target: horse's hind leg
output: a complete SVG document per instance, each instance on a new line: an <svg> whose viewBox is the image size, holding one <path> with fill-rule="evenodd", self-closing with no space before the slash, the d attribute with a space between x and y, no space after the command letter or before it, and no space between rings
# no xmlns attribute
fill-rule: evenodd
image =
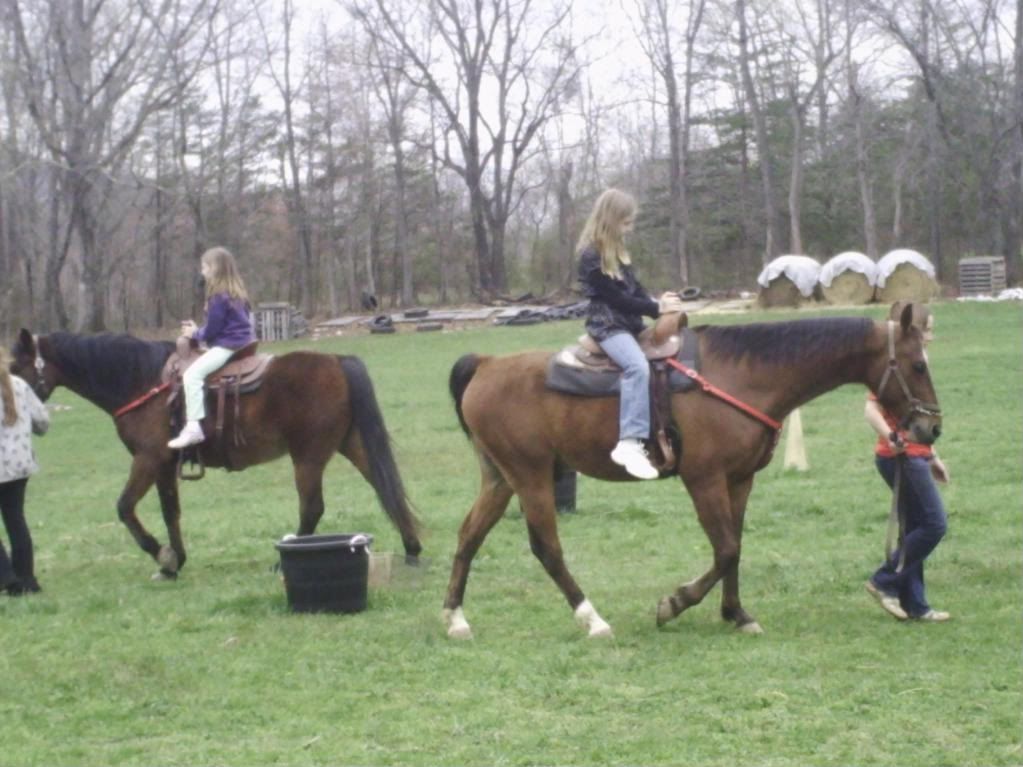
<svg viewBox="0 0 1023 767"><path fill-rule="evenodd" d="M298 535L309 535L314 533L324 511L324 503L322 487L322 478L326 461L303 459L296 457L293 462L295 483L299 499L299 522Z"/></svg>
<svg viewBox="0 0 1023 767"><path fill-rule="evenodd" d="M751 476L747 481L734 484L729 489L731 504L733 530L737 546L734 562L725 571L722 578L723 591L721 613L724 620L733 622L739 630L746 633L759 634L763 631L757 621L742 608L739 595L739 566L741 554L741 543L746 505L754 481Z"/></svg>
<svg viewBox="0 0 1023 767"><path fill-rule="evenodd" d="M449 638L468 639L472 637L471 629L464 616L462 606L471 562L486 536L500 518L510 501L513 491L499 471L487 457L479 455L481 470L481 487L478 497L461 525L446 596L444 602L443 616Z"/></svg>

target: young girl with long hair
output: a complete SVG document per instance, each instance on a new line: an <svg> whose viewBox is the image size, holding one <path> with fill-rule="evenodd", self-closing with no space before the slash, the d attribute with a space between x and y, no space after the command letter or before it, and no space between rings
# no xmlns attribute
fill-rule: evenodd
<svg viewBox="0 0 1023 767"><path fill-rule="evenodd" d="M207 345L207 351L186 370L183 376L186 410L186 423L180 434L168 443L169 448L178 449L202 442L205 438L201 423L205 415L204 382L207 376L221 368L236 351L255 340L248 294L232 254L225 247L214 247L203 253L200 262L200 270L206 286L206 323L199 328L191 319L182 322L182 335Z"/></svg>
<svg viewBox="0 0 1023 767"><path fill-rule="evenodd" d="M681 310L681 303L677 293L665 292L658 301L653 299L635 276L630 255L625 245L625 237L633 229L637 208L635 200L628 194L614 188L604 191L598 198L578 240L579 264L578 274L583 292L589 299L585 328L603 350L623 371L620 388L619 438L610 458L633 476L642 479L655 479L660 474L651 463L643 445L650 433L649 366L636 337L644 329L643 316L656 318L663 312Z"/></svg>
<svg viewBox="0 0 1023 767"><path fill-rule="evenodd" d="M0 587L13 596L41 591L34 570L33 542L24 514L24 502L28 479L38 468L32 447L31 434L44 434L49 426L49 419L46 409L26 382L10 374L11 359L6 349L0 348L0 510L11 548L10 558L0 542Z"/></svg>

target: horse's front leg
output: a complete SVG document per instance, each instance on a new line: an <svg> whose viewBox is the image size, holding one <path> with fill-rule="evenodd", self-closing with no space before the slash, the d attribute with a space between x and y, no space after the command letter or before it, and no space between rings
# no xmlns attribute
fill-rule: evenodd
<svg viewBox="0 0 1023 767"><path fill-rule="evenodd" d="M612 628L598 613L576 582L566 566L558 534L552 472L548 466L543 471L529 477L517 479L516 484L519 489L519 496L526 517L531 550L560 589L571 607L576 620L591 638L612 636Z"/></svg>
<svg viewBox="0 0 1023 767"><path fill-rule="evenodd" d="M128 529L139 546L156 561L160 562L161 547L157 539L148 532L138 519L135 510L138 502L155 482L159 471L159 463L144 453L137 453L133 460L128 480L117 502L117 513L120 520ZM168 573L166 577L174 577L174 573ZM161 571L157 575L164 572L161 565Z"/></svg>
<svg viewBox="0 0 1023 767"><path fill-rule="evenodd" d="M701 602L710 590L739 559L739 542L735 534L730 506L730 496L725 478L722 473L689 484L689 491L695 506L698 518L712 546L714 557L713 565L705 574L680 586L673 594L663 597L658 604L656 616L657 625L661 626L673 619L690 607Z"/></svg>
<svg viewBox="0 0 1023 767"><path fill-rule="evenodd" d="M757 634L764 633L758 622L742 608L739 593L739 567L741 555L741 544L746 506L753 483L752 475L749 479L732 484L729 490L731 505L733 531L738 546L734 562L723 574L722 583L722 600L721 613L724 620L733 622L737 629L745 633Z"/></svg>
<svg viewBox="0 0 1023 767"><path fill-rule="evenodd" d="M160 566L160 576L173 579L183 566L187 557L180 528L180 505L176 472L177 468L175 460L163 462L160 467L156 481L162 513L169 538L169 544L160 548L157 560Z"/></svg>
<svg viewBox="0 0 1023 767"><path fill-rule="evenodd" d="M448 636L457 639L472 639L472 632L462 609L469 571L474 557L486 536L501 517L511 498L513 491L495 465L487 458L478 453L481 470L481 488L478 496L459 529L458 540L442 614Z"/></svg>

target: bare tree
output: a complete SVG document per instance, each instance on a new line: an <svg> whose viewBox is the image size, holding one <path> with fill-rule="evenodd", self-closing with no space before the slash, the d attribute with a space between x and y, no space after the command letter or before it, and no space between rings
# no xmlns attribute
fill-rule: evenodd
<svg viewBox="0 0 1023 767"><path fill-rule="evenodd" d="M781 47L784 64L792 135L788 207L790 223L790 253L804 254L802 231L802 204L804 180L805 153L804 136L807 112L819 94L825 90L830 66L840 53L835 48L833 39L834 25L830 0L813 0L812 10L808 9L806 0L794 0L792 8L797 18L795 22L781 17L778 22L786 43ZM803 72L807 67L812 71L808 81ZM785 31L789 25L795 27L795 31ZM819 105L818 116L823 115L824 110ZM818 125L818 131L823 133L824 125Z"/></svg>
<svg viewBox="0 0 1023 767"><path fill-rule="evenodd" d="M98 240L109 199L102 190L119 172L148 118L155 112L170 107L180 94L180 84L167 76L173 56L185 50L193 51L191 74L197 72L207 38L203 33L206 13L214 0L163 0L155 6L139 0L116 3L103 0L39 0L26 10L18 0L7 0L23 65L19 70L19 83L30 114L55 165L62 170L61 192L66 195L72 227L82 253L81 296L76 327L96 331L105 328L104 258L106 249Z"/></svg>
<svg viewBox="0 0 1023 767"><path fill-rule="evenodd" d="M414 265L409 242L408 223L409 214L407 202L408 188L408 174L405 146L408 140L407 132L408 112L413 102L415 93L402 73L407 69L405 52L401 48L387 45L376 27L365 14L357 14L370 37L371 72L373 76L374 92L383 109L391 152L395 191L394 211L395 229L395 255L400 268L401 285L399 295L399 303L404 306L410 306L414 300Z"/></svg>
<svg viewBox="0 0 1023 767"><path fill-rule="evenodd" d="M1007 223L1006 252L1009 278L1013 282L1017 282L1023 274L1023 3L1017 2L1013 53L1014 67L1013 90L1013 108L1014 124L1010 126L1009 136L1010 144L1013 148L1008 183L1009 213Z"/></svg>
<svg viewBox="0 0 1023 767"><path fill-rule="evenodd" d="M258 15L268 54L269 73L281 99L284 113L284 132L281 169L282 180L288 192L286 197L293 224L297 234L299 259L298 268L299 302L306 314L310 316L315 312L313 287L314 275L311 222L302 184L299 159L299 139L296 127L295 109L302 85L300 76L297 83L292 71L293 61L295 14L294 0L283 0L283 5L275 29L280 30L281 60L276 62L273 52L276 48L262 14Z"/></svg>
<svg viewBox="0 0 1023 767"><path fill-rule="evenodd" d="M669 185L670 189L669 230L671 258L677 269L676 275L683 286L690 281L689 251L687 233L689 217L687 170L691 124L690 117L694 76L695 43L704 16L705 0L689 0L686 6L686 29L682 46L683 72L680 86L676 60L678 55L674 13L682 6L670 0L636 0L642 29L638 37L647 56L665 89L669 144Z"/></svg>
<svg viewBox="0 0 1023 767"><path fill-rule="evenodd" d="M739 49L739 62L746 104L754 125L756 147L762 187L766 239L762 259L764 265L779 254L781 222L775 195L776 183L774 179L774 158L768 135L766 116L762 107L757 85L753 77L753 64L754 54L751 48L747 17L746 0L736 0L736 15L739 27L738 45Z"/></svg>
<svg viewBox="0 0 1023 767"><path fill-rule="evenodd" d="M847 83L847 104L853 126L854 138L854 149L858 187L863 219L863 230L866 254L875 260L880 256L879 250L877 222L873 193L873 186L869 171L869 162L866 132L865 99L859 73L859 67L853 54L856 25L854 21L853 8L853 0L845 0L845 20L846 28L845 63Z"/></svg>
<svg viewBox="0 0 1023 767"><path fill-rule="evenodd" d="M562 4L543 19L533 0L430 0L411 12L425 38L417 41L393 1L376 0L373 8L368 0L352 8L358 16L372 17L391 45L402 51L407 64L403 74L435 102L446 122L442 157L445 166L460 175L468 192L476 250L480 294L490 296L507 290L504 243L506 225L521 196L515 182L538 133L558 111L577 75L576 47L566 32L570 5ZM442 53L441 62L435 61L430 45L435 42ZM453 79L440 74L451 70Z"/></svg>

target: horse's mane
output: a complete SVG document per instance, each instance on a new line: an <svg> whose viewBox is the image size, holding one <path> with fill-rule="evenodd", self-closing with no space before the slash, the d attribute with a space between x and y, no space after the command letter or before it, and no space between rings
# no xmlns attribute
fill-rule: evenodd
<svg viewBox="0 0 1023 767"><path fill-rule="evenodd" d="M695 329L701 332L707 344L707 351L725 358L737 359L746 355L753 360L771 364L789 364L799 361L832 358L862 345L873 328L873 322L866 318L822 318L770 323L755 323L731 326L702 326Z"/></svg>
<svg viewBox="0 0 1023 767"><path fill-rule="evenodd" d="M142 390L158 381L163 365L174 349L174 343L167 341L147 342L129 335L106 333L94 335L80 335L64 332L57 332L48 336L53 360L61 369L68 381L74 384L76 389L102 407L117 407Z"/></svg>

